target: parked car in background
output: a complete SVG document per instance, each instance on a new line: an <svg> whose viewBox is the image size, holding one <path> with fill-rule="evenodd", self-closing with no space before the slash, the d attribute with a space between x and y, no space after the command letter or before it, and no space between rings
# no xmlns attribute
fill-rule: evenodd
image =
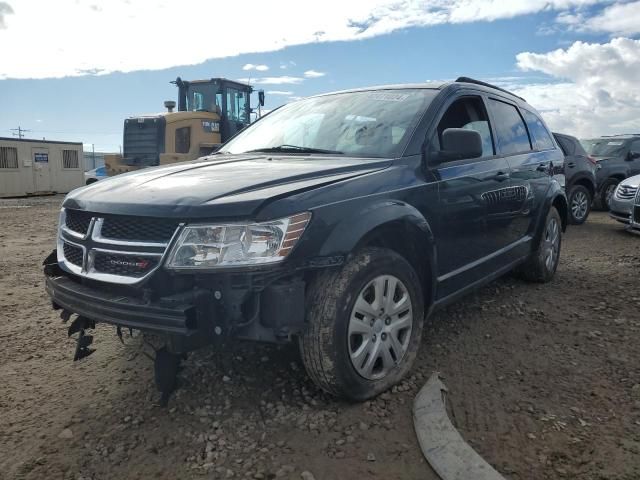
<svg viewBox="0 0 640 480"><path fill-rule="evenodd" d="M108 178L105 166L102 166L88 171L84 173L85 183L87 185L89 185L103 179Z"/></svg>
<svg viewBox="0 0 640 480"><path fill-rule="evenodd" d="M597 160L596 180L597 184L596 205L608 210L609 201L617 186L622 180L640 173L640 134L607 136L583 141L588 145L587 152Z"/></svg>
<svg viewBox="0 0 640 480"><path fill-rule="evenodd" d="M109 192L94 184L73 191L62 204L56 249L45 261L46 287L54 308L61 309L63 319L78 314L68 331L79 334L75 358L87 357L93 337L83 333L99 322L156 333L163 342L156 350L156 380L165 400L183 354L205 345L237 339L279 343L298 341L308 375L325 391L354 400L366 400L393 386L407 374L417 356L425 316L468 292L512 270L531 282L549 282L556 272L568 213L563 174L553 175L565 158L539 114L523 99L490 84L463 77L451 83L377 87L320 95L289 103L244 129L211 156L111 178Z"/></svg>
<svg viewBox="0 0 640 480"><path fill-rule="evenodd" d="M565 179L565 185L569 206L569 219L571 223L576 225L584 223L588 217L591 209L591 205L596 192L596 160L589 156L577 138L569 135L554 132L553 135L561 148L565 156L565 165L564 169Z"/></svg>
<svg viewBox="0 0 640 480"><path fill-rule="evenodd" d="M610 217L618 221L627 225L631 224L634 206L637 202L640 185L640 175L636 175L620 182L617 186L609 202L609 213ZM635 215L636 222L640 221L640 215Z"/></svg>

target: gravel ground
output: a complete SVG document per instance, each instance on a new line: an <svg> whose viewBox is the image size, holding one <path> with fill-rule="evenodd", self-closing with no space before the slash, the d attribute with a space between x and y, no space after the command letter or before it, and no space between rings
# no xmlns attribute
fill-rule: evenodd
<svg viewBox="0 0 640 480"><path fill-rule="evenodd" d="M440 370L449 389L450 414L465 439L508 479L580 478L585 479L640 479L640 347L637 340L640 327L640 238L628 234L602 212L594 212L585 226L571 228L564 238L561 262L555 281L546 285L530 285L507 276L434 316L428 322L416 367L407 381L373 401L360 404L341 403L317 390L305 375L296 348L245 343L197 352L188 359L182 372L183 386L172 398L168 409L157 408L151 361L140 352L141 337L126 338L123 347L110 327L97 328L94 355L74 364L71 360L75 343L66 337L65 327L49 306L44 290L40 263L53 247L60 197L0 201L0 279L2 283L0 306L0 479L249 478L340 479L349 478L436 479L421 455L412 427L411 406L414 396L433 371Z"/></svg>

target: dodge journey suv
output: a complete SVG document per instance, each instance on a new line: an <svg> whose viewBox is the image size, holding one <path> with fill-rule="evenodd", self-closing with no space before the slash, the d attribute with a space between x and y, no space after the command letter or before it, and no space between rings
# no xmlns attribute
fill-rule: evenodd
<svg viewBox="0 0 640 480"><path fill-rule="evenodd" d="M198 347L236 339L270 342L298 342L308 375L327 392L354 400L369 399L398 382L410 369L418 352L425 316L485 283L514 269L528 281L547 282L554 276L559 260L562 233L567 223L567 201L557 173L562 170L564 157L541 117L521 98L483 82L463 77L451 83L377 87L320 95L290 103L266 115L231 139L214 154L194 161L153 168L116 176L71 192L62 204L56 250L45 261L46 290L65 321L72 318L68 335L77 334L76 360L89 354L93 337L86 332L98 323L112 324L120 336L123 329L139 329L160 342L156 354L156 380L164 398L171 390L181 356Z"/></svg>

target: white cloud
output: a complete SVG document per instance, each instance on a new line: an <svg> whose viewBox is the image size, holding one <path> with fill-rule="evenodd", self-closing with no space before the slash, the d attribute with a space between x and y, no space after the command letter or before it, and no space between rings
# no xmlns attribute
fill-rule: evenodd
<svg viewBox="0 0 640 480"><path fill-rule="evenodd" d="M259 0L248 0L241 5L244 11L261 11L260 15L244 16L242 26L242 32L260 32L260 35L238 34L237 22L215 22L215 36L207 28L194 28L191 22L176 21L189 11L198 13L199 18L212 18L221 12L219 5L209 0L184 0L180 2L114 0L88 3L75 0L21 0L13 6L14 13L4 29L0 29L0 45L19 45L19 48L0 48L0 78L41 78L167 68L175 66L198 64L208 59L233 56L241 54L274 51L289 46L317 42L359 40L410 27L497 20L548 10L560 12L605 0L439 0L326 0L322 2L302 2L298 0L282 0L269 5L267 10ZM159 35L159 27L170 27L171 35ZM189 38L189 48L185 48L176 38ZM152 39L153 47L144 39ZM90 8L98 3L99 9Z"/></svg>
<svg viewBox="0 0 640 480"><path fill-rule="evenodd" d="M304 76L307 78L317 78L322 77L326 75L326 73L313 70L308 70L304 72Z"/></svg>
<svg viewBox="0 0 640 480"><path fill-rule="evenodd" d="M244 83L259 84L271 85L290 84L299 84L303 82L304 78L299 77L287 76L274 76L272 77L244 78L238 79L239 81Z"/></svg>
<svg viewBox="0 0 640 480"><path fill-rule="evenodd" d="M268 71L269 67L268 66L263 64L257 65L249 63L243 66L242 69L246 71L254 70L259 71Z"/></svg>
<svg viewBox="0 0 640 480"><path fill-rule="evenodd" d="M584 25L584 29L610 33L621 35L632 35L640 33L640 1L628 3L611 5L598 14L588 19Z"/></svg>
<svg viewBox="0 0 640 480"><path fill-rule="evenodd" d="M293 92L291 91L284 91L274 90L270 90L265 92L267 93L265 94L270 95L285 96L289 96L293 95Z"/></svg>
<svg viewBox="0 0 640 480"><path fill-rule="evenodd" d="M5 17L7 15L14 13L14 12L12 8L7 2L1 1L0 2L0 29L6 28Z"/></svg>
<svg viewBox="0 0 640 480"><path fill-rule="evenodd" d="M640 132L640 89L637 82L640 77L640 41L626 38L616 38L605 44L576 42L568 48L544 53L523 52L517 55L517 63L520 70L541 72L550 76L555 82L511 86L515 93L524 97L530 104L539 109L552 128L579 136L589 136L627 132Z"/></svg>

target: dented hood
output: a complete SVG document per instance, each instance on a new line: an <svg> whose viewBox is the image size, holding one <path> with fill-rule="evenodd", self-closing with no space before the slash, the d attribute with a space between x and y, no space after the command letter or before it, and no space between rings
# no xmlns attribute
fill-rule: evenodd
<svg viewBox="0 0 640 480"><path fill-rule="evenodd" d="M369 173L385 168L392 162L388 159L368 159L337 156L244 154L246 155L215 155L194 161L144 169L110 178L73 191L68 195L63 204L65 208L80 209L98 213L142 216L191 218L251 217L265 204L276 199Z"/></svg>

